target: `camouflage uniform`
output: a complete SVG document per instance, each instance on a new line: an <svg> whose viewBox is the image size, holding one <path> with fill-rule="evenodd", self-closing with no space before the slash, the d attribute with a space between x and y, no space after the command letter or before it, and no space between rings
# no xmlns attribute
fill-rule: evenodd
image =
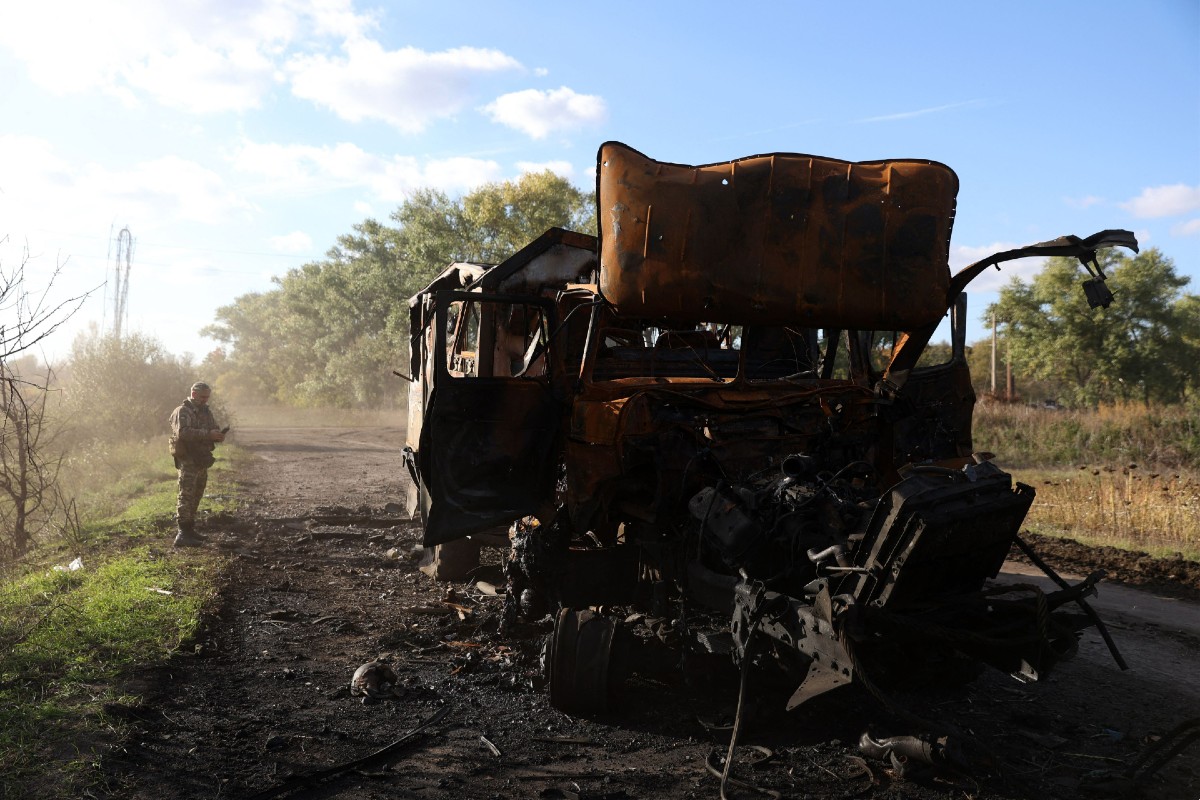
<svg viewBox="0 0 1200 800"><path fill-rule="evenodd" d="M170 418L171 431L169 446L179 473L177 516L180 529L191 531L199 503L204 493L207 481L207 470L213 460L212 452L216 447L210 436L211 431L217 428L213 414L206 404L197 403L189 398L173 411Z"/></svg>

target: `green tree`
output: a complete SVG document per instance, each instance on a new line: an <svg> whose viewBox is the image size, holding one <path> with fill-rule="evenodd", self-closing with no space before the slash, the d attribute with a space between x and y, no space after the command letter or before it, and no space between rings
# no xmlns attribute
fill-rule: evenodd
<svg viewBox="0 0 1200 800"><path fill-rule="evenodd" d="M549 171L525 174L518 182L491 183L462 198L462 218L469 248L466 260L476 260L485 263L497 263L515 252L551 227L562 227L595 235L596 227L592 197L571 186L566 180Z"/></svg>
<svg viewBox="0 0 1200 800"><path fill-rule="evenodd" d="M987 309L985 320L995 312L1002 325L1001 335L1010 337L1014 364L1021 377L1057 386L1065 399L1074 404L1092 405L1111 401L1181 402L1197 390L1197 327L1197 296L1182 293L1190 279L1175 272L1174 263L1155 248L1132 258L1113 250L1102 251L1100 258L1116 300L1106 309L1089 309L1080 288L1081 271L1074 259L1050 258L1044 269L1028 284L1015 279L1001 291L998 302Z"/></svg>
<svg viewBox="0 0 1200 800"><path fill-rule="evenodd" d="M95 442L104 443L145 440L168 433L170 412L185 399L190 386L196 379L191 361L169 353L155 338L139 333L128 333L120 337L100 334L93 324L90 332L81 334L74 340L67 369L63 371L61 408L58 408L74 449ZM219 397L214 402L218 415L222 414Z"/></svg>
<svg viewBox="0 0 1200 800"><path fill-rule="evenodd" d="M227 345L226 383L248 392L259 387L277 401L299 405L343 407L376 407L399 395L392 370L406 363L409 321L408 300L451 262L499 263L552 226L595 232L592 197L574 187L565 179L548 172L526 174L517 181L488 184L456 200L436 190L419 190L391 215L392 226L369 218L341 237L323 259L295 269L275 280L276 288L268 292L245 295L218 310L216 321L203 332Z"/></svg>

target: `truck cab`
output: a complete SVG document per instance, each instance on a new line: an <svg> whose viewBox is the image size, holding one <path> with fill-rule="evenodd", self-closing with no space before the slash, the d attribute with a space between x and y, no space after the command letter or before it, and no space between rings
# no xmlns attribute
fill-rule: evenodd
<svg viewBox="0 0 1200 800"><path fill-rule="evenodd" d="M548 659L552 700L567 711L603 707L616 620L588 609L689 607L687 637L740 663L757 636L771 640L779 663L801 681L788 707L854 680L856 669L922 654L987 663L1024 678L1035 679L1072 651L1078 620L1038 621L1044 597L980 598L1014 544L1035 494L974 449L970 427L975 399L965 358L966 284L986 267L1026 255L1074 255L1093 264L1098 246L1137 246L1127 231L1105 231L1087 239L1068 237L994 255L951 275L947 262L959 179L948 166L929 160L850 161L780 152L696 167L656 161L620 143L608 142L597 153L598 238L554 228L499 265L453 264L411 301L412 388L406 462L413 480L410 508L421 515L427 549L486 535L508 544L509 618L554 612L556 621ZM949 352L934 364L923 354L936 329L946 321L952 334ZM1041 632L1000 647L987 633L1015 627ZM1055 596L1050 608L1082 602L1083 584ZM1093 275L1087 297L1103 299L1103 275Z"/></svg>

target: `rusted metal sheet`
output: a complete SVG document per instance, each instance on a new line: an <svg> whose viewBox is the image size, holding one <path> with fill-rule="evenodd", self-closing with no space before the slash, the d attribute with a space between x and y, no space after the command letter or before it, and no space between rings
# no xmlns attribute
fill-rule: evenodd
<svg viewBox="0 0 1200 800"><path fill-rule="evenodd" d="M621 316L693 321L712 320L845 328L911 330L937 321L945 311L949 283L948 250L959 179L949 167L934 161L910 160L855 162L797 154L769 154L699 167L658 162L620 143L609 142L600 147L597 166L600 225L600 290Z"/></svg>
<svg viewBox="0 0 1200 800"><path fill-rule="evenodd" d="M1026 255L1072 255L1090 264L1089 302L1108 301L1094 249L1137 244L1127 231L1106 231L1004 251L950 276L946 262L958 180L946 166L930 161L853 162L779 153L698 167L660 163L615 142L598 152L599 259L594 238L554 228L490 271L457 264L412 300L413 412L406 462L417 485L427 547L512 522L505 624L560 608L547 657L552 702L565 710L599 711L617 682L619 620L573 609L627 605L673 623L651 632L666 644L733 658L747 674L766 639L798 683L787 708L853 681L876 687L875 670L924 672L942 681L969 677L983 662L1031 680L1072 654L1076 633L1098 619L1059 609L1082 601L1096 577L1047 595L1028 586L989 587L1035 497L971 446L973 392L965 356L965 284L986 267ZM954 335L947 363L916 366L935 325L950 308Z"/></svg>
<svg viewBox="0 0 1200 800"><path fill-rule="evenodd" d="M484 275L472 288L488 293L526 294L539 295L547 291L555 293L567 284L590 281L595 269L596 237L556 228L552 228Z"/></svg>

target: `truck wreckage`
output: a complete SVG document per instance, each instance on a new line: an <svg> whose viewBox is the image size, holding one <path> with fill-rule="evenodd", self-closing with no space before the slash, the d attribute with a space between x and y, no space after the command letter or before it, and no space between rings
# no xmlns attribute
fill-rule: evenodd
<svg viewBox="0 0 1200 800"><path fill-rule="evenodd" d="M566 712L602 711L615 690L621 621L630 608L663 618L685 653L731 657L745 675L751 662L777 665L796 681L787 708L854 681L872 690L889 677L973 674L984 663L1024 680L1036 680L1074 652L1079 631L1096 625L1121 663L1103 625L1084 601L1101 574L1071 586L1046 567L1017 535L1036 494L972 448L974 395L965 357L966 285L988 267L1025 256L1075 256L1092 276L1082 284L1092 308L1113 301L1095 256L1099 247L1138 247L1128 231L1108 230L1083 239L1069 236L992 255L951 275L947 261L959 179L949 167L927 159L851 162L798 154L767 154L698 167L658 162L618 142L601 145L597 160L598 237L553 228L498 266L454 263L411 300L411 389L406 464L412 478L409 512L421 514L426 549L435 563L466 537L499 537L511 550L507 563L509 619L556 616L546 655L551 700ZM1024 549L1061 589L990 585L1013 546ZM949 354L930 365L926 345L947 315L952 333Z"/></svg>

